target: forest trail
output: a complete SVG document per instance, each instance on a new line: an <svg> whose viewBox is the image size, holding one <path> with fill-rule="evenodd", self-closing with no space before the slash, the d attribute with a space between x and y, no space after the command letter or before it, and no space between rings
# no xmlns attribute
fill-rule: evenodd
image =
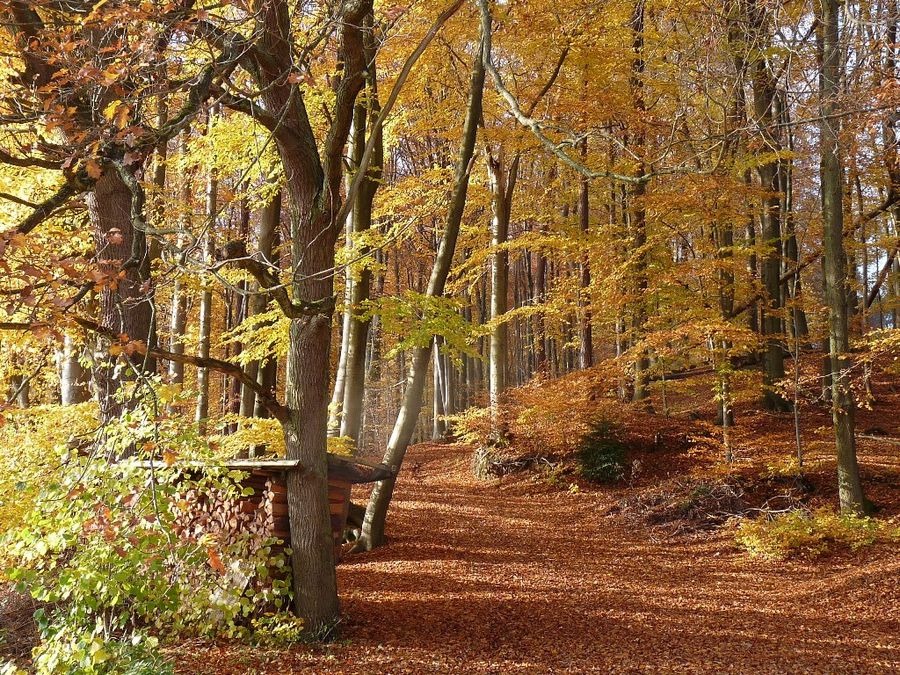
<svg viewBox="0 0 900 675"><path fill-rule="evenodd" d="M244 653L246 672L424 673L431 672L539 673L546 672L897 672L900 662L900 557L848 555L814 563L771 563L752 560L732 547L727 536L653 541L648 531L602 515L615 501L606 489L575 494L526 479L482 482L471 477L469 452L460 446L429 444L412 448L393 504L389 525L390 545L370 553L347 557L339 567L339 584L348 621L340 628L346 641L320 652ZM236 663L210 646L182 660L183 672L222 672L220 658Z"/></svg>

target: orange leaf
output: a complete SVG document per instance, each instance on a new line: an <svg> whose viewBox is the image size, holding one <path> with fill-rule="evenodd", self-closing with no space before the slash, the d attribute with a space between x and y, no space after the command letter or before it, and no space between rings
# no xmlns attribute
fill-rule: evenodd
<svg viewBox="0 0 900 675"><path fill-rule="evenodd" d="M216 550L212 547L207 547L207 551L209 563L212 568L219 573L224 575L226 570L224 565Z"/></svg>

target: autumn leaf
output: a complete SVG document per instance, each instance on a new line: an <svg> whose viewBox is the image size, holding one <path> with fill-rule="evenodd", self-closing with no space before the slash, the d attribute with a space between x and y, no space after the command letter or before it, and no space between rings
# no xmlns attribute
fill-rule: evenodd
<svg viewBox="0 0 900 675"><path fill-rule="evenodd" d="M87 173L89 177L96 180L100 178L102 174L102 169L99 163L93 159L88 159L85 163L85 168Z"/></svg>
<svg viewBox="0 0 900 675"><path fill-rule="evenodd" d="M226 569L219 555L215 549L211 546L207 548L208 562L213 569L220 574L225 575Z"/></svg>
<svg viewBox="0 0 900 675"><path fill-rule="evenodd" d="M106 234L106 238L110 245L118 246L124 243L124 235L121 229L117 228L111 228Z"/></svg>

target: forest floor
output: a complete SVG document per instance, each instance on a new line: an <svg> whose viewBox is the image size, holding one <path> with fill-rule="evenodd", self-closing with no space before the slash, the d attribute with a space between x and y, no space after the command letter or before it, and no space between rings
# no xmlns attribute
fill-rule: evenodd
<svg viewBox="0 0 900 675"><path fill-rule="evenodd" d="M644 478L618 489L593 487L532 473L479 482L471 474L471 448L450 444L424 444L411 449L391 509L388 546L369 553L345 557L338 570L346 621L340 626L341 641L323 648L276 651L229 644L187 643L173 653L181 673L417 673L440 672L479 673L611 672L878 673L900 672L900 562L896 542L885 542L853 552L846 550L812 560L764 561L738 550L727 528L676 534L624 517L620 506L628 496L686 472L685 452L648 454ZM756 476L767 452L790 453L791 415L747 414L740 417L738 471ZM897 516L900 448L876 439L860 442L865 478L884 515ZM828 456L828 415L816 413L806 421L811 478L826 501L833 500L834 465ZM898 401L890 400L891 415L879 410L861 415L861 427L879 425L877 432L896 437L900 420ZM711 475L716 461L694 455L689 463Z"/></svg>
<svg viewBox="0 0 900 675"><path fill-rule="evenodd" d="M835 468L829 412L810 404L801 413L805 478L798 488L792 414L771 415L757 410L758 383L749 380L736 409L733 464L724 463L709 382L694 378L669 389L668 416L621 405L613 410L626 434L631 465L624 482L614 487L588 484L572 470L571 457L553 457L502 479L478 480L472 474L472 447L447 443L424 444L410 448L389 515L387 545L373 552L345 556L337 571L345 618L338 627L340 640L320 647L262 648L236 642L191 640L165 647L181 674L344 673L543 673L620 672L877 673L900 672L900 558L897 539L855 550L839 549L821 557L772 561L753 558L736 546L732 526L707 518L721 510L802 504L805 509L837 505ZM875 384L876 406L858 411L857 426L864 486L880 517L900 524L900 386L888 375ZM34 637L31 600L0 588L0 634ZM699 501L675 519L667 505L680 504L707 485L714 502ZM353 498L363 504L362 488Z"/></svg>

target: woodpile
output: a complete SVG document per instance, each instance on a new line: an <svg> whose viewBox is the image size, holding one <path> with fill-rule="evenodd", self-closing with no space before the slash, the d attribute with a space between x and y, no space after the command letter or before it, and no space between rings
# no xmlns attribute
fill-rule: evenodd
<svg viewBox="0 0 900 675"><path fill-rule="evenodd" d="M178 534L199 541L204 535L213 537L222 551L245 543L248 556L277 538L281 543L271 547L274 555L290 545L290 528L287 495L287 472L301 469L297 461L271 459L266 460L238 460L226 463L225 468L241 470L247 474L238 484L246 494L236 498L224 491L189 489L183 495L183 514L178 520ZM336 563L340 559L342 543L350 505L350 492L353 484L373 482L391 477L393 473L385 466L329 454L328 495ZM197 476L204 472L206 466L196 463L186 463L183 472Z"/></svg>

